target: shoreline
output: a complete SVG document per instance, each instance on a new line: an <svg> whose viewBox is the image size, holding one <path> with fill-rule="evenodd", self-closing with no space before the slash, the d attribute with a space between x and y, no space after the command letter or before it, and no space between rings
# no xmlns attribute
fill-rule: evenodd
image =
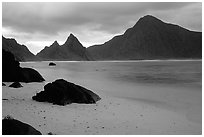
<svg viewBox="0 0 204 137"><path fill-rule="evenodd" d="M43 62L125 62L123 63L128 62L166 62L164 61L168 62L172 62L183 61L181 62L186 61L202 61L202 59L168 59L164 60L105 60L101 61L103 60L99 61L60 61L58 60L54 61L56 60L44 61L28 61L22 62L22 61L19 63L28 63Z"/></svg>

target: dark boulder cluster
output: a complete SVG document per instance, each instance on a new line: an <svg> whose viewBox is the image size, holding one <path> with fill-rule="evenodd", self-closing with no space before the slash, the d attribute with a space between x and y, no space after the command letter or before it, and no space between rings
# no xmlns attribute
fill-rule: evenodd
<svg viewBox="0 0 204 137"><path fill-rule="evenodd" d="M59 79L55 81L44 86L44 91L40 91L42 92L36 94L36 96L33 96L32 99L41 102L48 102L59 105L64 105L72 103L81 103L90 104L95 103L102 98L100 98L100 97L91 91L78 85L68 82L62 79Z"/></svg>
<svg viewBox="0 0 204 137"><path fill-rule="evenodd" d="M4 118L2 121L2 134L5 135L43 135L40 132L31 126L18 120L11 118Z"/></svg>
<svg viewBox="0 0 204 137"><path fill-rule="evenodd" d="M8 87L18 88L23 87L19 82L15 82L13 83Z"/></svg>
<svg viewBox="0 0 204 137"><path fill-rule="evenodd" d="M64 105L72 103L80 103L91 104L95 103L101 99L100 97L91 91L85 88L66 81L62 79L59 79L55 81L44 86L44 91L42 91L33 96L32 99L41 102L48 102L59 105ZM44 79L36 70L29 68L21 68L19 62L15 60L15 58L13 54L3 49L2 52L2 81L5 82L14 82L8 87L19 88L23 86L19 83L22 82L40 82L44 81ZM5 135L42 135L40 132L31 126L18 120L14 119L10 117L7 117L2 120L2 134ZM50 66L57 65L52 62L48 65ZM50 132L47 134L51 135L54 134ZM6 86L3 82L1 86ZM2 100L6 100L8 99L4 99Z"/></svg>
<svg viewBox="0 0 204 137"><path fill-rule="evenodd" d="M36 70L29 68L22 68L20 67L20 63L17 61L15 59L13 54L3 49L2 52L2 81L5 82L12 82L16 81L21 82L40 82L44 81L44 79Z"/></svg>

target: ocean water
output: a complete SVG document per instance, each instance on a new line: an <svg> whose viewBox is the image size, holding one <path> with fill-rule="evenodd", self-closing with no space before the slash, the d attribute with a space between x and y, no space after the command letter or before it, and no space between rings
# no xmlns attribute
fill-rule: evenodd
<svg viewBox="0 0 204 137"><path fill-rule="evenodd" d="M202 61L197 60L191 61L131 61L125 62L121 61L109 62L93 62L95 61L87 62L70 62L62 61L54 62L58 65L52 67L48 66L48 62L21 62L21 67L31 67L36 69L42 73L43 77L45 77L46 81L52 81L58 78L63 78L73 80L77 79L82 80L91 80L96 81L94 80L116 81L120 82L129 83L148 85L155 85L162 86L160 85L177 86L183 86L202 87Z"/></svg>
<svg viewBox="0 0 204 137"><path fill-rule="evenodd" d="M54 61L56 64L56 66L48 66L49 62L21 62L21 67L30 67L36 69L46 79L45 84L56 80L62 78L70 82L81 85L87 88L92 90L99 95L112 96L145 103L173 111L186 116L190 120L197 123L202 123L202 60L187 60L185 61L129 61L125 62L121 61L112 61L108 62L104 61L100 62L95 61L85 62L78 62Z"/></svg>

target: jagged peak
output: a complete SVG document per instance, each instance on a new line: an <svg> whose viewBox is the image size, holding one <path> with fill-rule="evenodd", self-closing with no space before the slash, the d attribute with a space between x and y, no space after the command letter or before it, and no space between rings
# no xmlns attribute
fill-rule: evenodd
<svg viewBox="0 0 204 137"><path fill-rule="evenodd" d="M69 36L68 36L67 40L72 39L77 39L71 32Z"/></svg>
<svg viewBox="0 0 204 137"><path fill-rule="evenodd" d="M50 47L60 46L58 45L60 44L56 41L54 41Z"/></svg>
<svg viewBox="0 0 204 137"><path fill-rule="evenodd" d="M64 45L68 45L73 43L74 41L78 41L76 42L80 43L76 37L71 33L70 34L67 39L65 43L64 44Z"/></svg>
<svg viewBox="0 0 204 137"><path fill-rule="evenodd" d="M71 32L69 36L69 37L73 38L72 37L76 38Z"/></svg>
<svg viewBox="0 0 204 137"><path fill-rule="evenodd" d="M55 44L59 45L57 41L55 40L53 44L51 45Z"/></svg>

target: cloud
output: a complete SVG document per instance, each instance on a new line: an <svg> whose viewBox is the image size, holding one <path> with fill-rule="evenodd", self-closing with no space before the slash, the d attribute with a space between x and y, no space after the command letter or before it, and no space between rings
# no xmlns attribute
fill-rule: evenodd
<svg viewBox="0 0 204 137"><path fill-rule="evenodd" d="M124 26L125 22L139 19L139 15L144 15L146 12L151 11L156 12L154 11L161 12L170 10L174 10L174 11L192 4L194 3L157 3L159 2L153 3L109 3L76 3L5 3L4 1L2 10L3 16L3 26L12 26L13 29L32 33L34 32L38 32L50 34L56 33L62 31L66 29L75 28L88 24L96 25L100 24L102 30L115 33L115 29L122 28L119 26ZM189 12L193 12L192 10Z"/></svg>
<svg viewBox="0 0 204 137"><path fill-rule="evenodd" d="M2 7L2 25L4 30L9 30L2 33L6 36L13 36L19 38L20 42L37 41L39 46L39 41L55 41L53 40L65 41L67 36L71 33L75 34L79 39L83 43L95 44L96 43L102 43L108 40L115 35L123 33L127 29L133 26L137 22L139 18L147 14L151 14L166 22L178 24L191 30L201 31L202 27L202 3L194 3L184 2L180 3L176 2L146 2L142 3L136 2L131 3L129 2L107 2L109 3L102 2L90 3L92 2L81 3L83 2L71 3L72 2L48 3L43 2L35 3L21 3L3 2ZM36 44L32 44L33 47Z"/></svg>

